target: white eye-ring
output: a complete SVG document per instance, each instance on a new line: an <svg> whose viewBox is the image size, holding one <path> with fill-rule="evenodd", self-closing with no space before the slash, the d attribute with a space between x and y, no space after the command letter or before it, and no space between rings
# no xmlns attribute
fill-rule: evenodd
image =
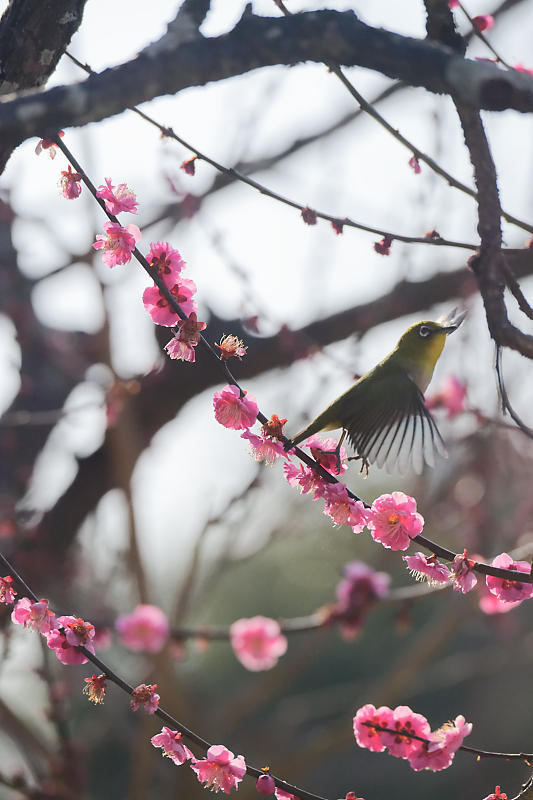
<svg viewBox="0 0 533 800"><path fill-rule="evenodd" d="M419 335L424 338L428 337L431 333L431 329L427 326L426 325L422 325L419 330Z"/></svg>

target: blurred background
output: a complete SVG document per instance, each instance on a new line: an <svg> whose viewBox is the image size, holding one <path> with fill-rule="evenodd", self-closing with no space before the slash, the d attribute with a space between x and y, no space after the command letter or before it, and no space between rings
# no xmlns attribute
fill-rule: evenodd
<svg viewBox="0 0 533 800"><path fill-rule="evenodd" d="M251 459L246 442L214 421L211 395L222 386L221 375L203 352L194 365L168 361L162 353L170 331L154 326L140 299L150 282L136 262L110 271L90 247L106 218L86 190L74 202L62 198L57 185L65 159L35 155L36 139L16 149L1 180L0 392L0 536L3 549L39 596L48 597L55 612L79 615L105 630L140 603L157 604L175 626L229 625L240 617L297 618L332 602L345 563L358 559L390 575L393 589L414 584L400 557L322 516L320 505L286 485L280 464L267 468ZM466 261L472 250L394 241L388 257L373 249L381 237L349 228L337 236L327 222L306 226L299 213L198 161L194 177L179 168L192 154L128 111L107 121L66 132L65 140L96 184L125 182L137 194L143 253L152 241L167 240L180 251L198 288L199 318L207 321L210 342L229 332L244 338L249 354L231 367L265 414L288 418L286 432L292 434L394 347L400 332L419 319L434 319L456 305L468 308L468 317L439 362L428 396L437 396L456 378L467 393L457 414L437 406L435 413L450 456L420 476L390 476L374 467L365 481L352 464L346 483L368 501L395 488L413 494L426 521L425 535L456 551L492 556L522 546L526 558L533 550L532 443L500 414L492 345ZM414 599L376 604L356 638L347 640L336 627L294 634L279 665L267 673L249 673L235 658L228 642L191 637L178 646L174 640L155 656L131 653L114 637L104 659L131 683L157 683L164 708L197 733L316 793L335 799L350 790L366 798L448 797L466 784L472 798L488 795L497 781L512 796L528 773L523 764L481 761L461 752L444 773L413 773L405 762L359 749L353 739L351 718L362 704L410 704L436 727L461 712L475 727L468 743L487 750L528 751L533 729L522 697L529 690L533 648L527 606L507 613L484 613L477 590L464 597L446 589ZM435 228L444 238L476 245L476 203L423 165L419 175L408 164L411 154L359 108L337 79L321 64L266 69L147 103L142 109L224 166L236 168L300 204L395 233L419 237ZM201 797L203 790L190 770L178 769L148 744L159 721L129 710L126 696L111 686L103 706L92 706L81 693L87 667L63 667L42 650L38 635L13 627L3 611L0 682L0 778L20 774L45 797L128 798ZM162 34L180 4L174 0L91 0L69 51L97 71L126 61ZM458 179L472 186L471 168L451 99L397 85L377 107L389 122ZM497 168L504 209L531 223L532 118L509 111L484 117ZM532 2L504 2L487 36L507 61L531 67ZM356 4L331 0L329 8L354 10L366 23L415 37L425 37L425 14L420 1L364 0ZM507 389L517 410L531 425L532 365L511 352L504 355ZM244 0L213 0L201 33L214 37L232 29L244 11ZM346 74L371 102L394 84L380 74L354 68ZM48 86L84 80L83 72L64 57ZM504 223L506 246L524 249L531 234ZM254 14L279 15L272 0L253 0ZM470 14L494 13L484 0L469 0ZM415 304L405 301L405 280L420 285ZM491 57L481 41L473 39L468 56ZM257 796L252 780L239 788L244 798ZM294 0L291 12L323 7ZM458 30L468 34L470 23L457 10ZM14 797L12 789L0 786L0 799ZM527 329L511 301L509 314ZM530 296L531 278L521 286Z"/></svg>

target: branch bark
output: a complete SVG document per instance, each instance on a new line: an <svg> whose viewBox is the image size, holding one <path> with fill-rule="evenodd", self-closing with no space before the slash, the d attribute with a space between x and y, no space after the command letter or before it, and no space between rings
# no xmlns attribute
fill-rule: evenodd
<svg viewBox="0 0 533 800"><path fill-rule="evenodd" d="M14 145L32 136L52 135L60 128L87 124L120 113L129 107L165 94L173 94L187 87L197 86L242 74L257 68L282 64L291 65L308 60L317 62L332 61L347 66L362 66L436 93L453 95L463 105L492 110L515 109L522 112L533 111L533 78L520 72L499 70L494 64L469 61L449 48L427 40L420 40L373 28L360 21L353 12L317 11L279 18L256 17L246 14L231 32L223 36L184 42L176 41L176 30L171 26L162 38L142 51L135 59L73 85L57 87L45 92L24 97L8 96L0 106L0 136Z"/></svg>

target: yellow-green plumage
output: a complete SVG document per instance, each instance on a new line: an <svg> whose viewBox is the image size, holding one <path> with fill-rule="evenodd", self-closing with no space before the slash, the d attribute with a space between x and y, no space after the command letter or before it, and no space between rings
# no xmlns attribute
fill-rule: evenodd
<svg viewBox="0 0 533 800"><path fill-rule="evenodd" d="M416 472L421 472L424 461L432 465L434 451L445 454L444 445L434 420L424 403L423 395L431 379L435 365L442 352L447 335L458 328L464 317L464 313L458 316L455 311L439 322L423 321L412 326L403 334L394 350L375 367L363 376L292 439L292 444L296 445L315 433L343 428L356 453L366 465L375 463L388 469L397 468L403 472L411 462Z"/></svg>

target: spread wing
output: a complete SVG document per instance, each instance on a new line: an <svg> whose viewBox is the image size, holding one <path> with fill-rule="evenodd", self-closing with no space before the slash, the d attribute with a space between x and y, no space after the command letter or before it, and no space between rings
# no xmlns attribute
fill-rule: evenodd
<svg viewBox="0 0 533 800"><path fill-rule="evenodd" d="M343 412L344 427L357 455L370 464L376 463L378 467L385 467L387 471L398 470L401 474L411 465L416 473L421 474L424 462L433 467L435 451L446 457L445 446L434 419L426 407L423 395L407 373L401 372L392 383L389 379L382 386L380 380L374 375L372 391L353 394L350 402L346 402Z"/></svg>

